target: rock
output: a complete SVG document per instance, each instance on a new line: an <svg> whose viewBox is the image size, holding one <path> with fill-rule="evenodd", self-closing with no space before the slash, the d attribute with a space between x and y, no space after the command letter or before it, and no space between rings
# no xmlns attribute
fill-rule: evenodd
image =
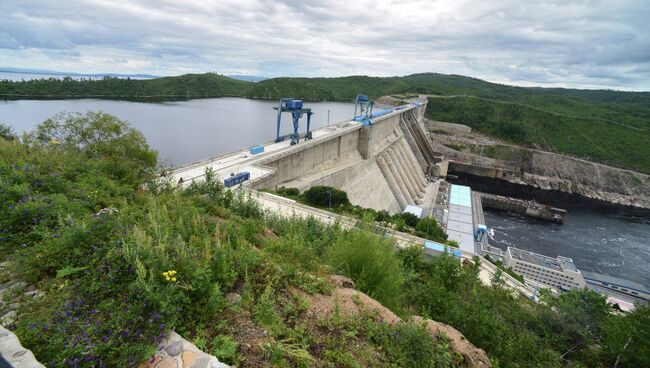
<svg viewBox="0 0 650 368"><path fill-rule="evenodd" d="M138 367L139 368L155 368L158 363L162 360L162 357L159 355L155 355L155 356L151 358L146 361L141 363Z"/></svg>
<svg viewBox="0 0 650 368"><path fill-rule="evenodd" d="M231 367L227 365L218 361L214 360L210 362L210 368L229 368Z"/></svg>
<svg viewBox="0 0 650 368"><path fill-rule="evenodd" d="M162 341L158 346L159 351L154 358L142 363L138 368L207 368L229 368L229 366L220 363L217 358L201 351L193 344L176 333L172 331L168 336L166 340Z"/></svg>
<svg viewBox="0 0 650 368"><path fill-rule="evenodd" d="M177 366L176 362L173 358L169 357L166 357L162 359L162 361L155 367L158 368L176 368Z"/></svg>
<svg viewBox="0 0 650 368"><path fill-rule="evenodd" d="M182 353L182 357L183 367L185 368L189 368L194 361L196 357L196 354L190 351L185 351Z"/></svg>
<svg viewBox="0 0 650 368"><path fill-rule="evenodd" d="M183 348L183 343L180 341L173 341L164 349L166 353L173 357L178 355L182 352Z"/></svg>
<svg viewBox="0 0 650 368"><path fill-rule="evenodd" d="M111 207L107 207L100 210L92 216L97 217L104 215L108 215L109 216L119 212L117 209Z"/></svg>
<svg viewBox="0 0 650 368"><path fill-rule="evenodd" d="M351 279L347 277L340 275L334 275L330 277L331 280L335 285L336 286L344 288L349 288L354 289L355 285L354 281Z"/></svg>
<svg viewBox="0 0 650 368"><path fill-rule="evenodd" d="M0 318L0 322L3 324L12 324L17 315L15 311L11 310L5 314Z"/></svg>
<svg viewBox="0 0 650 368"><path fill-rule="evenodd" d="M225 295L226 300L227 300L230 305L236 305L240 303L241 302L241 298L240 294L231 292Z"/></svg>
<svg viewBox="0 0 650 368"><path fill-rule="evenodd" d="M415 315L412 320L419 323L425 323L427 328L432 335L435 336L442 334L449 338L452 349L463 356L464 360L461 366L465 368L487 368L491 367L491 363L485 351L476 347L471 343L458 331L449 325L431 320L426 320Z"/></svg>
<svg viewBox="0 0 650 368"><path fill-rule="evenodd" d="M210 358L207 356L203 356L199 358L198 358L194 364L192 364L191 368L207 368L210 361Z"/></svg>
<svg viewBox="0 0 650 368"><path fill-rule="evenodd" d="M44 366L37 361L32 352L24 348L16 336L8 330L1 326L0 327L0 353L3 359L1 365L16 368L44 368Z"/></svg>
<svg viewBox="0 0 650 368"><path fill-rule="evenodd" d="M38 290L32 290L24 293L25 296L28 297L39 297L45 294L42 291Z"/></svg>

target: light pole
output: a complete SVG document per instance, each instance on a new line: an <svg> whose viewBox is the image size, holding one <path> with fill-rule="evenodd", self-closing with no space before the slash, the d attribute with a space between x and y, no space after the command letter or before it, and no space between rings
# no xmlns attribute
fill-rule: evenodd
<svg viewBox="0 0 650 368"><path fill-rule="evenodd" d="M330 122L330 109L328 109L327 121L327 125L329 128Z"/></svg>
<svg viewBox="0 0 650 368"><path fill-rule="evenodd" d="M332 212L332 192L333 191L329 190L325 192L328 193L329 197L329 211Z"/></svg>
<svg viewBox="0 0 650 368"><path fill-rule="evenodd" d="M431 223L430 220L427 220L427 226L425 240L429 241L428 240L428 238L430 226ZM427 217L424 218L427 219Z"/></svg>

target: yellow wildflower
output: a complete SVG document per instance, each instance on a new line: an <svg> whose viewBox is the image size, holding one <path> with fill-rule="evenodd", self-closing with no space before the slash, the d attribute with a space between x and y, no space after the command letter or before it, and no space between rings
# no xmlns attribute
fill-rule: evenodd
<svg viewBox="0 0 650 368"><path fill-rule="evenodd" d="M171 280L173 282L177 281L176 277L172 277Z"/></svg>

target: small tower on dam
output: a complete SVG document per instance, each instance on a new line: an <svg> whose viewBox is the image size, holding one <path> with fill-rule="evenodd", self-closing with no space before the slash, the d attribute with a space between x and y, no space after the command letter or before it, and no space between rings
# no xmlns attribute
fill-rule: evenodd
<svg viewBox="0 0 650 368"><path fill-rule="evenodd" d="M372 112L374 101L370 100L367 95L359 94L356 96L355 107L354 120L360 122L365 125L372 125Z"/></svg>
<svg viewBox="0 0 650 368"><path fill-rule="evenodd" d="M303 139L308 140L312 139L312 133L310 130L311 117L313 113L310 108L304 108L302 100L291 98L282 98L278 106L273 108L277 111L277 118L276 137L275 142L277 143L289 138L291 139L290 145L294 145L300 142L299 125L299 121L303 114L307 114L307 123L306 132ZM280 130L282 114L284 112L288 112L291 114L293 122L293 133L282 136L280 134Z"/></svg>

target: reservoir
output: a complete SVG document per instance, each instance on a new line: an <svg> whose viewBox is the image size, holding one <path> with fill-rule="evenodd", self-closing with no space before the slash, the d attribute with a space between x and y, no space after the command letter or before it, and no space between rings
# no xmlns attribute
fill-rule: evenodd
<svg viewBox="0 0 650 368"><path fill-rule="evenodd" d="M245 148L275 139L276 123L276 113L273 107L278 105L278 101L270 101L239 98L212 98L194 100L156 103L87 99L59 100L20 100L12 101L0 100L0 122L13 126L16 132L30 131L46 119L60 112L73 112L102 111L127 121L144 134L149 145L159 152L159 159L173 165L180 165ZM328 110L330 124L352 119L354 112L354 104L337 102L306 102L305 107L312 108L311 130L328 125ZM287 134L293 129L290 114L283 114L281 134ZM300 120L300 132L304 133L306 126L306 116Z"/></svg>
<svg viewBox="0 0 650 368"><path fill-rule="evenodd" d="M159 152L159 157L170 165L179 165L253 146L275 139L276 116L273 108L279 102L234 98L213 98L193 100L157 103L88 99L66 100L36 100L0 101L0 122L13 126L16 132L28 131L49 117L61 111L73 112L102 111L127 121L144 134L151 147ZM556 204L568 210L564 225L559 225L501 212L485 211L486 223L490 230L491 244L504 248L509 245L554 257L560 255L572 258L580 269L606 274L650 285L650 216L646 215L571 203L569 207L565 204ZM313 109L312 129L327 125L329 120L331 124L351 119L354 114L354 104L334 102L306 102L305 106ZM283 135L290 131L291 121L286 113L282 123ZM304 132L306 119L302 118L300 131Z"/></svg>

